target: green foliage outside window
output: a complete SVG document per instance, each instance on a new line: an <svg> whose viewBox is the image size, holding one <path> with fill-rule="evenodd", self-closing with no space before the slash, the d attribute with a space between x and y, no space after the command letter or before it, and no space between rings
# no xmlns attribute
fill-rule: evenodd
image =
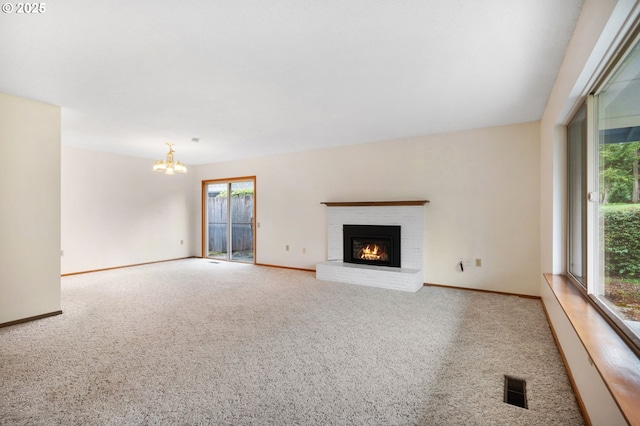
<svg viewBox="0 0 640 426"><path fill-rule="evenodd" d="M640 149L640 142L629 142L625 143L613 143L600 146L600 163L602 166L600 174L604 189L604 203L636 203L640 201L639 187L637 183L638 179L638 164Z"/></svg>
<svg viewBox="0 0 640 426"><path fill-rule="evenodd" d="M250 195L254 195L254 190L251 188L245 188L241 189L236 189L232 190L231 195L233 197L237 197ZM225 190L226 191L222 191L215 197L218 198L226 198L227 196L227 191Z"/></svg>
<svg viewBox="0 0 640 426"><path fill-rule="evenodd" d="M609 205L604 207L604 222L605 230L604 234L605 266L605 276L632 279L640 279L640 204L628 204L626 205Z"/></svg>
<svg viewBox="0 0 640 426"><path fill-rule="evenodd" d="M640 142L630 142L603 144L599 146L601 187L604 191L602 216L604 227L604 234L605 276L618 279L635 280L640 279L640 188L638 184L638 162L640 158Z"/></svg>

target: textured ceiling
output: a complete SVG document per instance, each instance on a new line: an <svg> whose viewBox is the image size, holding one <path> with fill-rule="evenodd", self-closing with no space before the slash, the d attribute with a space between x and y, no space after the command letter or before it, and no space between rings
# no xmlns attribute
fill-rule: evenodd
<svg viewBox="0 0 640 426"><path fill-rule="evenodd" d="M310 0L109 1L63 0L47 2L44 14L0 14L0 92L63 106L62 143L68 145L149 158L162 158L166 151L165 142L174 142L178 159L190 165L240 158L400 138L538 120L542 114L581 8L582 0Z"/></svg>

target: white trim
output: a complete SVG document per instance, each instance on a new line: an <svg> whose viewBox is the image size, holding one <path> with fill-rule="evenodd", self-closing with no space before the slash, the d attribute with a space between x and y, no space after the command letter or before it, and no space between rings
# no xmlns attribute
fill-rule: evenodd
<svg viewBox="0 0 640 426"><path fill-rule="evenodd" d="M563 108L558 116L558 124L567 125L581 104L584 97L588 95L594 88L594 86L608 65L615 53L634 24L635 20L640 16L640 0L619 0L616 5L599 38L574 85Z"/></svg>
<svg viewBox="0 0 640 426"><path fill-rule="evenodd" d="M587 193L597 193L598 189L598 142L596 139L596 103L593 95L589 95L587 99L586 112L586 118L587 126L586 135L587 139L586 150L586 163L582 166L586 168L586 187L585 189ZM598 227L597 216L598 218L599 195L597 195L595 200L588 200L584 207L586 210L586 259L582 259L586 264L586 284L588 292L597 281L596 261L592 261L596 258L598 252L599 242L596 237L598 234Z"/></svg>

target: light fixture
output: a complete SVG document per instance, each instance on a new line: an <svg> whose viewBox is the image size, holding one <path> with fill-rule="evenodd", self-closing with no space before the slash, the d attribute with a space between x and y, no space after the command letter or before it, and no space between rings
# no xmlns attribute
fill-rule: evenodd
<svg viewBox="0 0 640 426"><path fill-rule="evenodd" d="M174 161L174 152L172 143L166 143L169 147L169 152L167 153L166 160L160 160L156 161L153 167L153 171L159 172L163 172L166 174L172 175L175 173L187 173L187 168L183 164L178 161Z"/></svg>

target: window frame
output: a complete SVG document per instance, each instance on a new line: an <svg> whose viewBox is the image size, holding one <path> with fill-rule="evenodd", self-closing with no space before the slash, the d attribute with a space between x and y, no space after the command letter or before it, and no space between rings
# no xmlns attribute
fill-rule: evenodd
<svg viewBox="0 0 640 426"><path fill-rule="evenodd" d="M602 260L600 256L599 195L599 152L597 96L603 90L635 46L640 43L640 21L638 21L612 56L587 97L579 101L565 124L565 141L567 152L565 164L566 170L566 227L565 274L569 280L588 300L636 355L640 358L640 337L609 307L598 298L597 294L603 293L604 281L601 271ZM582 142L587 155L582 155L582 177L585 183L584 188L589 195L584 198L583 213L586 213L586 219L583 225L583 261L586 265L586 276L579 279L570 270L572 252L569 247L572 236L570 200L572 194L570 181L570 165L568 129L584 106L586 110L586 137ZM596 290L596 286L603 287Z"/></svg>
<svg viewBox="0 0 640 426"><path fill-rule="evenodd" d="M257 219L257 179L255 175L253 176L248 176L220 179L206 179L201 181L201 258L206 259L216 259L221 261L251 264L258 264L257 259L257 228L259 227ZM231 184L240 182L252 182L254 193L253 218L253 259L249 261L238 260L230 258L225 259L209 257L207 249L208 245L207 241L208 235L207 212L207 202L208 194L207 189L209 184L226 184L228 193L231 196Z"/></svg>

